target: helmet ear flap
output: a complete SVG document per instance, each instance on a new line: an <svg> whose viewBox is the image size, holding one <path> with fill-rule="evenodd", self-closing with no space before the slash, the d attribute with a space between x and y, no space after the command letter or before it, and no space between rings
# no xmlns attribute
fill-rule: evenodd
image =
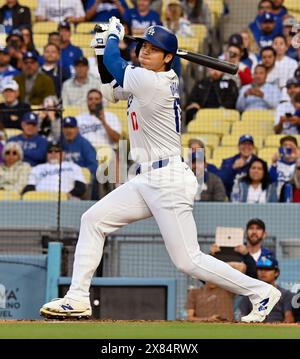
<svg viewBox="0 0 300 359"><path fill-rule="evenodd" d="M139 53L141 49L143 41L142 43L142 41L138 41L137 45L136 46L135 51L137 58L139 57Z"/></svg>

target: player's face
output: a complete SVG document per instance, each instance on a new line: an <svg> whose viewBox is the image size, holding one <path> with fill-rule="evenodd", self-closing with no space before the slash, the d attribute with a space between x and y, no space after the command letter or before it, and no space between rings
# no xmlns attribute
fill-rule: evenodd
<svg viewBox="0 0 300 359"><path fill-rule="evenodd" d="M165 65L169 62L170 62L172 58L172 54L167 54L165 57L164 51L159 48L156 47L150 43L146 41L144 41L140 51L139 54L139 61L142 67L155 72L165 71Z"/></svg>
<svg viewBox="0 0 300 359"><path fill-rule="evenodd" d="M259 226L257 224L253 224L251 225L250 225L247 231L247 241L253 246L258 244L263 240L265 235L265 231Z"/></svg>

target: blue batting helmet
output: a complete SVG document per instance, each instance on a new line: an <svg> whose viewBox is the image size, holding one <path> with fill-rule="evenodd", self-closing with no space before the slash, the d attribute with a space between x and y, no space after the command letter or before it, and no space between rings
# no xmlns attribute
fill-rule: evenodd
<svg viewBox="0 0 300 359"><path fill-rule="evenodd" d="M177 37L170 30L165 27L159 25L155 25L149 27L144 33L143 37L137 38L136 39L138 42L136 49L136 53L138 57L138 55L142 45L144 41L146 41L157 47L174 55L176 54L178 48L178 44Z"/></svg>

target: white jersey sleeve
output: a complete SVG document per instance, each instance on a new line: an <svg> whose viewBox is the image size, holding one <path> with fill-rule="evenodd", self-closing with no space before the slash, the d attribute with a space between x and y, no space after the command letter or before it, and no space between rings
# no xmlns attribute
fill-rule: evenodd
<svg viewBox="0 0 300 359"><path fill-rule="evenodd" d="M150 103L152 99L155 94L158 80L155 72L145 69L139 67L131 66L127 66L125 71L123 89L128 92L129 92L135 96L142 106ZM147 96L144 95L147 94Z"/></svg>

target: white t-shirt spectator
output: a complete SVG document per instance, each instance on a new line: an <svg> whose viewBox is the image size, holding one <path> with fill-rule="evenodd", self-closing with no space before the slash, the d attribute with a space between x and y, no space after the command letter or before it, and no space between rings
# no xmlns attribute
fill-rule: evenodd
<svg viewBox="0 0 300 359"><path fill-rule="evenodd" d="M81 114L77 116L77 121L79 129L81 135L85 138L95 147L103 145L107 145L114 146L114 142L110 140L110 139L104 127L101 122L96 116L87 112ZM108 112L104 112L105 120L110 127L115 131L120 134L121 132L121 124L119 118L115 114Z"/></svg>
<svg viewBox="0 0 300 359"><path fill-rule="evenodd" d="M279 104L276 110L275 114L275 118L274 125L278 125L280 121L280 117L286 115L286 113L289 113L293 115L295 112L295 108L291 102L290 101L286 101ZM298 126L290 124L291 123L285 122L283 124L282 130L281 134L290 134L288 135L298 134Z"/></svg>
<svg viewBox="0 0 300 359"><path fill-rule="evenodd" d="M45 18L50 21L59 22L69 17L76 17L76 18L85 16L85 14L81 0L38 0L38 6L36 12L36 16L40 16Z"/></svg>
<svg viewBox="0 0 300 359"><path fill-rule="evenodd" d="M247 203L266 203L266 191L262 189L261 183L258 187L254 188L254 187L250 185L249 187L247 199Z"/></svg>
<svg viewBox="0 0 300 359"><path fill-rule="evenodd" d="M46 164L37 165L33 168L29 176L28 185L34 185L37 191L43 191L58 192L59 188L59 164L44 163ZM69 193L74 187L75 181L79 181L83 183L86 183L80 166L72 162L64 161L63 160L62 165L61 192Z"/></svg>

